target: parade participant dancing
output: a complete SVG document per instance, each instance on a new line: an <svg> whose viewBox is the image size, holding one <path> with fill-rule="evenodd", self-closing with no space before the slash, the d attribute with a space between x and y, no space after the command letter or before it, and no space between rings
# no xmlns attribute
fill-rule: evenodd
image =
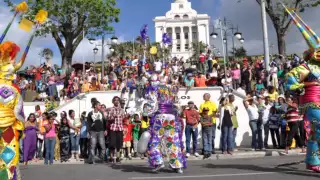
<svg viewBox="0 0 320 180"><path fill-rule="evenodd" d="M300 107L304 116L304 122L308 140L307 145L306 166L308 170L312 170L316 172L320 172L319 146L320 140L320 74L320 39L298 15L294 11L290 10L283 5L295 24L303 35L307 42L310 48L304 53L305 59L307 62L291 70L287 75L287 83L286 88L290 90L297 90L300 94ZM310 33L312 37L308 34Z"/></svg>
<svg viewBox="0 0 320 180"><path fill-rule="evenodd" d="M154 171L159 171L160 169L165 167L163 157L164 153L169 159L169 163L170 167L178 173L183 173L183 168L186 168L186 160L183 151L184 147L182 139L183 126L183 122L179 119L177 106L174 104L176 100L176 94L178 91L178 89L172 89L167 86L162 85L154 86L150 85L147 89L146 94L146 99L150 100L150 104L154 104L153 106L149 106L149 113L151 113L150 127L149 127L148 131L143 134L140 140L139 144L146 147L149 157L149 161L150 165L154 168ZM151 136L145 139L149 135Z"/></svg>
<svg viewBox="0 0 320 180"><path fill-rule="evenodd" d="M17 5L15 9L16 13L0 38L0 174L1 180L16 180L21 178L19 174L18 166L19 160L19 139L23 136L24 124L24 120L25 118L23 108L23 100L18 87L13 82L15 73L22 67L24 63L35 33L30 38L24 53L22 56L20 61L16 63L15 58L20 50L19 46L12 42L2 42L10 27L18 13L27 11L28 9L26 2ZM38 14L35 17L36 26L46 21L47 15L47 11L40 10ZM33 22L23 19L22 18L21 23L28 21L31 29L32 29Z"/></svg>

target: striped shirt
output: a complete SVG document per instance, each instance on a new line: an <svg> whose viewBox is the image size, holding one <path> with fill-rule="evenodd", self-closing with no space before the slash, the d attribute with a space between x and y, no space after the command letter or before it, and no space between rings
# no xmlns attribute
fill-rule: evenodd
<svg viewBox="0 0 320 180"><path fill-rule="evenodd" d="M299 112L297 108L295 108L289 107L285 116L286 121L289 122L293 122L300 121L301 119L301 115L300 117Z"/></svg>

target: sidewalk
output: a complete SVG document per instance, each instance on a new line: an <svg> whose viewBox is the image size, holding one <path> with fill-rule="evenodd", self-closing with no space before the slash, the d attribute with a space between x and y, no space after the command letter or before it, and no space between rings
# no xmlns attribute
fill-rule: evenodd
<svg viewBox="0 0 320 180"><path fill-rule="evenodd" d="M283 154L284 150L280 149L268 149L264 151L252 151L251 149L247 148L241 148L237 150L239 151L233 152L233 155L225 155L221 154L221 151L215 151L218 153L213 155L208 159L205 160L213 160L234 159L239 159L254 158L269 157L274 156L272 157L283 156L305 156L305 154L301 154L300 151L302 150L298 149L294 149L289 151L289 154ZM132 158L132 160L126 159L126 158L121 161L123 163L143 163L143 162L147 163L147 158L142 159L140 158ZM60 161L55 161L54 164L85 164L84 160L77 161L73 158L68 162L61 163ZM196 161L203 160L203 156L201 154L198 158L192 155L186 160L191 161ZM42 159L41 161L35 162L29 162L29 165L43 165L44 163Z"/></svg>

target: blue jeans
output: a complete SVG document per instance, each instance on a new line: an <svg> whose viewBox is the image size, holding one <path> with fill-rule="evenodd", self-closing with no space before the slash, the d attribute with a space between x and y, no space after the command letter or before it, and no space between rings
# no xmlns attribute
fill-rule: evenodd
<svg viewBox="0 0 320 180"><path fill-rule="evenodd" d="M215 141L216 129L216 125L215 123L212 127L211 125L212 131L212 144L211 142L212 147L212 151L216 150L215 149Z"/></svg>
<svg viewBox="0 0 320 180"><path fill-rule="evenodd" d="M71 133L70 135L71 145L71 152L74 153L78 153L80 148L80 135L75 135L75 133Z"/></svg>
<svg viewBox="0 0 320 180"><path fill-rule="evenodd" d="M55 88L56 88L55 84L50 85L48 86L49 90L49 96L54 96L55 92Z"/></svg>
<svg viewBox="0 0 320 180"><path fill-rule="evenodd" d="M185 133L186 139L186 152L189 153L190 153L190 146L191 136L192 134L193 146L193 152L194 154L197 150L197 142L198 132L198 128L192 128L194 127L190 125L186 125Z"/></svg>
<svg viewBox="0 0 320 180"><path fill-rule="evenodd" d="M45 159L44 163L47 164L48 164L48 160L50 163L51 164L53 164L54 154L54 149L56 141L56 138L46 138L45 141L45 146L46 150Z"/></svg>
<svg viewBox="0 0 320 180"><path fill-rule="evenodd" d="M232 148L235 149L237 147L236 140L237 132L237 128L233 128L233 144Z"/></svg>
<svg viewBox="0 0 320 180"><path fill-rule="evenodd" d="M212 73L213 67L212 69L213 63L213 61L212 60L208 60L207 62L208 66L208 72L211 73Z"/></svg>
<svg viewBox="0 0 320 180"><path fill-rule="evenodd" d="M19 151L20 155L19 160L20 162L24 162L24 157L23 142L24 142L22 137L21 139L20 137L19 144Z"/></svg>
<svg viewBox="0 0 320 180"><path fill-rule="evenodd" d="M229 127L225 126L223 127L222 128L222 135L223 139L222 148L222 152L228 151L232 151L233 145L233 127Z"/></svg>
<svg viewBox="0 0 320 180"><path fill-rule="evenodd" d="M203 143L204 153L211 153L212 151L212 127L210 126L206 127L202 127L202 137Z"/></svg>
<svg viewBox="0 0 320 180"><path fill-rule="evenodd" d="M251 148L253 149L257 149L259 145L259 148L262 148L263 145L262 140L262 136L261 123L258 122L258 120L250 120L249 124L252 132L252 139Z"/></svg>
<svg viewBox="0 0 320 180"><path fill-rule="evenodd" d="M41 80L37 80L35 81L36 85L36 91L39 92L40 90L40 86Z"/></svg>

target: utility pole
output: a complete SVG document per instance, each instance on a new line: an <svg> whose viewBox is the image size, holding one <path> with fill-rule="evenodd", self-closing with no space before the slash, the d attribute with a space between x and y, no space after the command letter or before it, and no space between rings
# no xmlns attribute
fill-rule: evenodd
<svg viewBox="0 0 320 180"><path fill-rule="evenodd" d="M104 69L105 65L104 62L105 64L104 53L104 35L102 35L102 47L101 45L102 49L102 53L101 58L102 63L101 72L101 81L103 79L104 75Z"/></svg>
<svg viewBox="0 0 320 180"><path fill-rule="evenodd" d="M266 16L266 4L265 0L261 0L261 12L262 18L263 34L264 51L265 68L266 67L267 72L271 71L270 70L269 48L268 37L267 23Z"/></svg>

